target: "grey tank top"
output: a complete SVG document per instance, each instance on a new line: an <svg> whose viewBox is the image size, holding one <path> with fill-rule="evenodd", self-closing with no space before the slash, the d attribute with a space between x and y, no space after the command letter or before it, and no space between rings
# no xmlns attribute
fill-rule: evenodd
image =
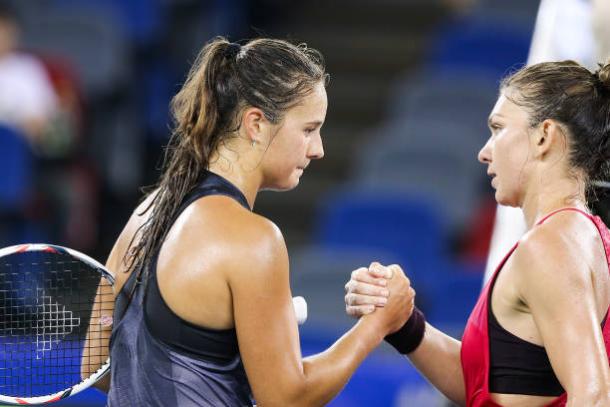
<svg viewBox="0 0 610 407"><path fill-rule="evenodd" d="M229 343L226 357L221 358L203 357L206 353L204 348L199 354L182 351L173 344L167 343L154 335L146 322L144 305L146 293L144 289L150 291L150 284L140 284L135 277L136 273L132 273L119 294L115 303L114 324L110 342L111 370L111 384L107 402L107 407L143 406L216 407L253 406L251 390L237 349ZM206 171L197 187L185 198L175 218L190 204L203 196L216 195L226 195L232 197L242 204L247 206L245 199L239 190L223 178L213 173ZM211 340L215 330L201 328ZM227 330L219 331L217 340L227 337ZM157 270L151 270L150 276Z"/></svg>

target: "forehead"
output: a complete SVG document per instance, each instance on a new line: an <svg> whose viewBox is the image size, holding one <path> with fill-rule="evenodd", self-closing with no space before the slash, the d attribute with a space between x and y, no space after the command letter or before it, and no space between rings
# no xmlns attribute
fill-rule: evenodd
<svg viewBox="0 0 610 407"><path fill-rule="evenodd" d="M505 90L501 92L490 114L490 118L494 116L500 116L515 119L519 119L528 120L528 114L525 109L513 102L512 99L517 96L519 96L509 90Z"/></svg>
<svg viewBox="0 0 610 407"><path fill-rule="evenodd" d="M323 121L326 114L327 106L327 97L326 90L323 84L321 83L314 87L310 93L301 100L299 104L294 107L289 111L287 116L298 117L310 120L316 120Z"/></svg>

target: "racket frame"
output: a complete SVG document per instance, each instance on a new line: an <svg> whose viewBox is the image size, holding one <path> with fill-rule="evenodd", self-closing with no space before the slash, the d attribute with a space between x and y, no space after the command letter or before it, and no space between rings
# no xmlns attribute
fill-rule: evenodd
<svg viewBox="0 0 610 407"><path fill-rule="evenodd" d="M87 378L75 385L55 393L46 396L26 397L20 397L8 396L0 394L0 402L15 405L32 405L52 403L61 400L78 393L88 388L107 374L110 370L110 358L109 356L99 369ZM26 244L11 246L0 249L0 258L16 253L33 252L62 253L67 254L81 261L96 270L113 286L114 284L114 277L101 263L85 254L69 248L57 245L36 243L37 244Z"/></svg>

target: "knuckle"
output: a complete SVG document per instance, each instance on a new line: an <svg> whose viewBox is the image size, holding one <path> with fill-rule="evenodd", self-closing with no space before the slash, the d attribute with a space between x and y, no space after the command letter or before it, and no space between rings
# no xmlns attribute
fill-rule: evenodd
<svg viewBox="0 0 610 407"><path fill-rule="evenodd" d="M351 280L347 282L344 287L346 293L351 291L352 287L352 283Z"/></svg>

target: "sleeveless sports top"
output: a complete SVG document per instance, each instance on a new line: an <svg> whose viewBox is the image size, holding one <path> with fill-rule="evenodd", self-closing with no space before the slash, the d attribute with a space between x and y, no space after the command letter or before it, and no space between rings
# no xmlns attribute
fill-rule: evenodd
<svg viewBox="0 0 610 407"><path fill-rule="evenodd" d="M467 406L472 407L501 407L491 399L489 383L490 359L490 340L489 336L490 322L489 318L491 303L491 290L501 269L518 246L518 241L504 258L497 268L493 276L483 290L473 311L470 316L463 335L461 347L461 361L465 384ZM575 208L564 208L549 214L536 224L539 225L546 221L549 217L561 211L570 210L576 211L588 217L595 225L602 239L610 274L610 231L599 217L592 216ZM610 352L610 325L604 321L602 329L606 350ZM567 400L567 394L563 392L546 406L550 407L564 406ZM549 383L553 382L547 376Z"/></svg>
<svg viewBox="0 0 610 407"><path fill-rule="evenodd" d="M239 353L235 329L217 330L200 327L183 320L171 311L161 296L156 278L156 259L159 253L155 253L151 262L148 284L140 284L132 273L117 297L114 314L114 324L110 342L111 370L111 385L108 397L108 407L137 406L203 406L207 407L226 406L252 406L251 392ZM227 195L249 209L246 199L236 187L223 178L205 170L198 184L184 199L174 219L193 202L202 197L213 195ZM128 297L133 291L133 298Z"/></svg>

